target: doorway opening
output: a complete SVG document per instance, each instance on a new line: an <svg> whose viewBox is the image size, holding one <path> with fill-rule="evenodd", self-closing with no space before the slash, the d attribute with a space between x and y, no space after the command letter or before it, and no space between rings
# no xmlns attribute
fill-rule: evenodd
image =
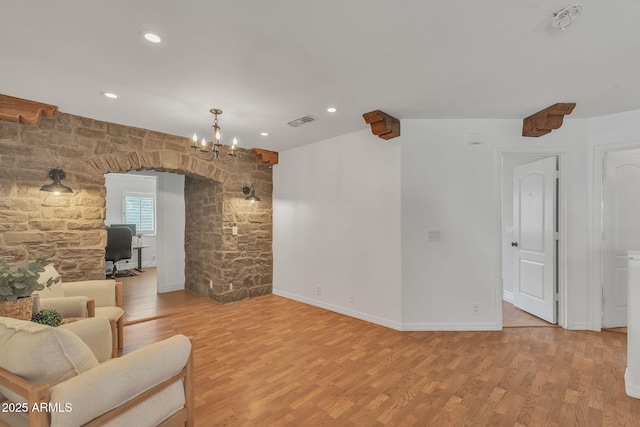
<svg viewBox="0 0 640 427"><path fill-rule="evenodd" d="M607 151L603 153L601 181L601 239L600 264L602 272L602 328L623 328L627 327L628 295L627 283L628 269L628 250L640 250L640 200L637 195L640 184L640 148Z"/></svg>
<svg viewBox="0 0 640 427"><path fill-rule="evenodd" d="M543 326L566 325L566 284L565 273L566 256L565 215L566 200L563 175L565 160L565 153L541 152L504 152L500 154L501 172L501 218L502 281L498 305L503 327Z"/></svg>
<svg viewBox="0 0 640 427"><path fill-rule="evenodd" d="M137 235L133 237L131 259L119 261L118 271L127 270L134 274L117 278L123 283L123 292L127 297L127 321L154 316L159 308L159 295L185 289L185 250L184 243L185 224L184 175L150 170L105 174L106 204L105 225L124 223L136 224Z"/></svg>

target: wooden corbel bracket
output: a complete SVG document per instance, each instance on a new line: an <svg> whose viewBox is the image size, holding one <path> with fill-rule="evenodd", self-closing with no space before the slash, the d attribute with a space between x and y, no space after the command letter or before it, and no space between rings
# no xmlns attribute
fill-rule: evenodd
<svg viewBox="0 0 640 427"><path fill-rule="evenodd" d="M560 128L562 126L564 116L569 114L572 112L576 105L575 103L557 103L538 112L524 119L523 124L522 136L529 137L538 137L549 133L553 130Z"/></svg>
<svg viewBox="0 0 640 427"><path fill-rule="evenodd" d="M0 120L6 121L17 122L25 124L34 124L38 123L40 116L51 117L57 112L58 108L57 106L41 103L0 94Z"/></svg>
<svg viewBox="0 0 640 427"><path fill-rule="evenodd" d="M383 139L388 140L400 136L400 120L379 110L377 110L363 114L365 122L371 126L372 133Z"/></svg>
<svg viewBox="0 0 640 427"><path fill-rule="evenodd" d="M278 152L271 151L257 148L253 148L250 152L257 157L259 162L264 164L273 165L278 164Z"/></svg>

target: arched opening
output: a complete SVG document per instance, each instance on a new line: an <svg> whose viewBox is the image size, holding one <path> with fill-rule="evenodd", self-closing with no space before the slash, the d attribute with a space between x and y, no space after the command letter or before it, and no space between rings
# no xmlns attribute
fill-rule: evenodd
<svg viewBox="0 0 640 427"><path fill-rule="evenodd" d="M185 176L185 288L220 302L229 302L272 293L272 175L269 165L261 163L249 150L237 148L235 162L227 165L199 160L190 152L187 138L109 123L58 112L54 117L41 119L37 125L14 123L4 124L2 183L1 189L11 210L4 214L3 250L14 255L15 262L39 256L52 260L65 281L104 278L106 237L105 224L105 174L145 170L177 173ZM46 171L56 167L63 169L66 175L65 184L73 188L73 193L59 197L39 191L46 178ZM253 204L245 200L242 187L252 185L263 201Z"/></svg>
<svg viewBox="0 0 640 427"><path fill-rule="evenodd" d="M198 173L184 169L180 166L169 168L162 161L162 151L148 156L112 154L96 160L95 164L110 165L117 165L119 170L108 173L119 173L134 170L151 170L181 174L185 176L184 183L185 222L184 231L184 253L185 289L223 303L237 301L270 292L271 286L271 263L270 242L268 256L265 257L264 248L255 245L249 236L251 232L266 236L255 227L265 220L269 225L269 241L271 237L270 230L270 215L256 214L255 208L245 201L241 189L241 184L236 187L241 191L227 191L223 183L215 181L213 177L230 178L229 174L216 168L214 164L197 162L193 164L191 156L184 159L190 166L203 165L194 168ZM232 234L233 227L240 230L236 236ZM178 242L166 242L163 244L181 244ZM161 262L171 263L170 259Z"/></svg>

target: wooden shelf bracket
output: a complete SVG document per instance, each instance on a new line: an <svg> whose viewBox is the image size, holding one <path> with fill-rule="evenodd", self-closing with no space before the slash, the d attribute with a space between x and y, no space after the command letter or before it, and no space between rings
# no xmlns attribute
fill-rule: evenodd
<svg viewBox="0 0 640 427"><path fill-rule="evenodd" d="M576 103L557 103L538 112L524 119L523 124L522 136L527 137L538 137L549 133L553 130L560 128L562 126L564 116L570 114L576 106Z"/></svg>
<svg viewBox="0 0 640 427"><path fill-rule="evenodd" d="M17 122L25 124L34 124L38 123L40 116L51 117L57 112L58 107L56 106L23 99L0 94L0 120L6 121Z"/></svg>
<svg viewBox="0 0 640 427"><path fill-rule="evenodd" d="M383 139L388 140L400 136L400 120L379 110L376 110L363 114L365 122L371 126L372 133Z"/></svg>
<svg viewBox="0 0 640 427"><path fill-rule="evenodd" d="M273 165L278 164L278 152L277 152L256 148L251 149L251 153L257 157L259 162L264 164Z"/></svg>

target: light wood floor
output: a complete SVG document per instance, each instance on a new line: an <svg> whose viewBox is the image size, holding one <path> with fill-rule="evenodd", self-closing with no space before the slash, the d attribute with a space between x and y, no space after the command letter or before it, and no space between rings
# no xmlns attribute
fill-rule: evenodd
<svg viewBox="0 0 640 427"><path fill-rule="evenodd" d="M275 296L268 296L223 306L187 292L165 294L167 302L178 301L174 314L125 326L125 353L180 332L193 338L195 355L196 426L441 426L640 426L640 400L629 398L624 391L624 372L626 365L626 335L611 332L569 331L556 327L519 327L490 332L400 332ZM157 303L156 313L165 314L167 303ZM154 311L148 306L131 317Z"/></svg>
<svg viewBox="0 0 640 427"><path fill-rule="evenodd" d="M180 292L174 292L163 294L157 294L156 269L147 267L143 273L137 273L137 276L119 278L118 280L123 282L123 290L125 310L125 323L135 323L153 318L166 316L187 309L195 302L190 293ZM511 304L503 301L502 305L503 313L503 327L552 327L556 326L519 309Z"/></svg>
<svg viewBox="0 0 640 427"><path fill-rule="evenodd" d="M520 327L557 327L557 325L551 324L516 307L512 304L505 301L502 302L503 318L503 328Z"/></svg>

